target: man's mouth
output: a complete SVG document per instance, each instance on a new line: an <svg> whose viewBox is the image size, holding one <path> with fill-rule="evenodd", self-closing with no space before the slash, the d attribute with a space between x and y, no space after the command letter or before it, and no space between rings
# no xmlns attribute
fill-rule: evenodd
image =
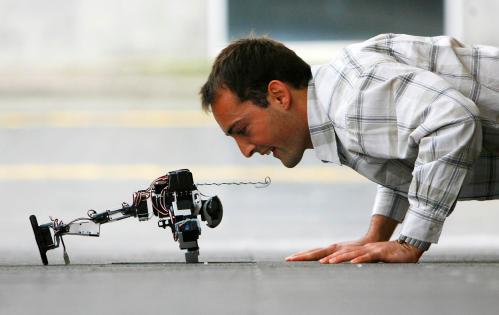
<svg viewBox="0 0 499 315"><path fill-rule="evenodd" d="M269 149L262 154L264 155L271 155L269 154L274 153L275 147L269 147L271 148L267 148Z"/></svg>

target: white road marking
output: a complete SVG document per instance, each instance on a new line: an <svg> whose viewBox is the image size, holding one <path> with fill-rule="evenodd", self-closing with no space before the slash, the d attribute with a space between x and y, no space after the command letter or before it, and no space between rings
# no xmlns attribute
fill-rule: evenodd
<svg viewBox="0 0 499 315"><path fill-rule="evenodd" d="M2 164L0 168L0 181L55 181L62 180L77 181L138 180L151 181L166 172L182 168L189 168L193 173L196 182L227 181L261 181L268 175L273 182L302 183L314 182L333 183L357 183L368 182L366 179L346 167L328 166L301 166L291 169L274 166L243 166L231 165L223 166L201 165L170 165L148 164L123 164L117 165L89 164L16 164L10 165Z"/></svg>
<svg viewBox="0 0 499 315"><path fill-rule="evenodd" d="M0 112L0 128L10 129L15 128L92 128L96 127L145 128L175 128L206 127L217 126L211 115L204 113L200 110L183 111L173 110L137 110L115 111L78 111L72 110L70 111L4 111Z"/></svg>

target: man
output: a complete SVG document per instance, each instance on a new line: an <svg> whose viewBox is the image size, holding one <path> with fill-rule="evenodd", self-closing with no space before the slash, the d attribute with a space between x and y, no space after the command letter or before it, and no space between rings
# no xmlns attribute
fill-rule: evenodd
<svg viewBox="0 0 499 315"><path fill-rule="evenodd" d="M306 149L314 149L320 160L350 167L379 185L370 226L365 236L358 240L305 251L288 257L287 261L318 260L322 263L361 262L417 262L430 245L438 241L444 220L452 211L457 200L499 199L499 48L483 46L466 46L454 39L445 36L428 38L403 35L385 34L345 48L339 57L328 64L310 67L292 51L280 43L266 38L252 38L236 41L223 50L216 59L209 78L201 90L203 110L212 110L214 117L224 132L235 139L242 153L248 158L255 153L272 154L290 169L299 163ZM396 241L389 241L396 226L403 221L401 233Z"/></svg>

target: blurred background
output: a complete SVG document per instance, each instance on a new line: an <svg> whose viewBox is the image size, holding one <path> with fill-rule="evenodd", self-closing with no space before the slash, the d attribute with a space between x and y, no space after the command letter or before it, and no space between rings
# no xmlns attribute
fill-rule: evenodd
<svg viewBox="0 0 499 315"><path fill-rule="evenodd" d="M295 169L287 170L274 158L256 156L249 160L242 157L235 143L223 135L210 116L201 112L198 92L207 77L211 63L219 51L232 40L249 34L266 35L284 42L312 65L328 61L345 45L387 32L428 36L451 35L468 44L499 45L498 28L499 2L491 0L378 0L292 1L194 0L178 1L156 0L55 0L47 2L28 0L0 0L0 195L1 201L0 264L39 264L39 257L27 216L35 213L41 223L49 222L49 215L66 221L85 215L88 209L102 210L119 208L122 201L130 202L133 191L145 188L157 177L171 170L189 167L196 182L253 181L271 176L273 184L264 189L242 186L199 187L204 194L220 196L225 208L225 219L217 229L211 230L204 226L200 241L202 259L227 259L231 260L278 259L295 251L359 237L366 231L376 186L346 168L321 164L310 151ZM154 221L144 222L129 220L102 226L100 239L68 236L65 243L74 262L144 261L183 261L183 255L171 238L170 232L158 229ZM429 255L478 252L495 254L499 248L499 203L495 202L461 202L446 224L439 246L433 246ZM61 264L63 254L50 252L49 260Z"/></svg>

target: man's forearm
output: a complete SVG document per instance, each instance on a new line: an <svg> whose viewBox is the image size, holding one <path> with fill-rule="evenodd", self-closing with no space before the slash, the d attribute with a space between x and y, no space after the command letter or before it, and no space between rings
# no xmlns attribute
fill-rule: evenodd
<svg viewBox="0 0 499 315"><path fill-rule="evenodd" d="M373 215L371 218L370 226L368 231L364 237L365 241L371 242L388 241L392 235L399 222L395 220L385 216L381 215Z"/></svg>

